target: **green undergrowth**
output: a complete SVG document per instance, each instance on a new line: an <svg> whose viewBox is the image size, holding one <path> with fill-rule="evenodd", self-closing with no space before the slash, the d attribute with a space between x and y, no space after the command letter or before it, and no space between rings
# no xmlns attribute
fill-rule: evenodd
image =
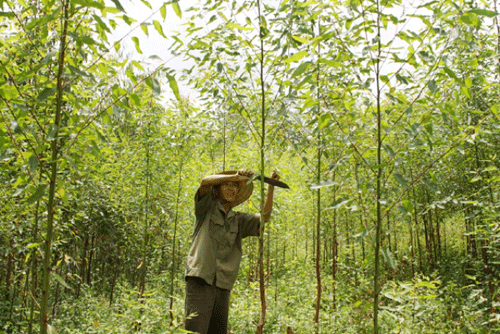
<svg viewBox="0 0 500 334"><path fill-rule="evenodd" d="M500 332L499 315L492 310L492 305L483 294L483 290L474 284L460 286L451 281L444 285L439 277L420 277L409 281L385 281L381 292L380 333L491 333ZM372 286L369 279L357 278L355 282L347 273L340 274L336 288L336 303L334 308L332 291L333 283L331 277L322 276L322 299L319 325L313 323L316 299L316 280L312 271L289 269L281 272L279 277L269 276L266 287L267 301L266 333L285 333L288 326L298 333L372 333ZM60 302L53 324L58 333L183 333L182 325L184 314L184 281L180 277L177 282L173 302L173 320L171 322L169 289L165 277L156 277L143 297L139 299L139 291L127 286L119 286L113 305L109 306L109 296L96 296L89 288L77 299ZM241 275L232 292L230 318L230 333L239 334L254 333L260 312L259 283Z"/></svg>

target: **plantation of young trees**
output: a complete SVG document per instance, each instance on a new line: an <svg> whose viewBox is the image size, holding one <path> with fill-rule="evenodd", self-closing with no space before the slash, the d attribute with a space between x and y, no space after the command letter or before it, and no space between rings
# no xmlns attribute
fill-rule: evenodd
<svg viewBox="0 0 500 334"><path fill-rule="evenodd" d="M139 22L120 0L0 0L0 333L182 333L184 317L184 270L194 219L194 195L203 176L221 171L247 168L265 176L276 170L290 190L276 188L273 215L258 237L245 239L239 277L231 295L230 333L500 333L500 29L498 0L319 0L141 1L141 10L154 15ZM237 210L262 213L267 188L256 179L252 198ZM141 54L148 37L155 35L171 51L140 60L127 55ZM183 19L183 28L174 32L168 24L174 17ZM116 40L110 37L125 25L126 31Z"/></svg>

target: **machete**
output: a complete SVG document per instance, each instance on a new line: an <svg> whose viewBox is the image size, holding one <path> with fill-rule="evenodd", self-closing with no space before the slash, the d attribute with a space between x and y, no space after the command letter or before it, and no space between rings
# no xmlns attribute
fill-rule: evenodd
<svg viewBox="0 0 500 334"><path fill-rule="evenodd" d="M285 183L281 181L264 176L264 182L268 184L282 188L289 189L289 186ZM250 181L256 180L261 180L261 176L259 175L255 175L251 177Z"/></svg>

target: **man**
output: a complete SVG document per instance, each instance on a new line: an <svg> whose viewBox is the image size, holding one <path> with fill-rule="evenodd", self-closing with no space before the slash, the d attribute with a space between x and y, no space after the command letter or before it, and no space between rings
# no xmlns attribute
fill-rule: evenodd
<svg viewBox="0 0 500 334"><path fill-rule="evenodd" d="M250 214L231 210L249 198L253 189L253 184L247 182L254 173L248 169L238 171L227 171L204 177L195 196L195 223L191 246L187 259L186 274L186 314L185 329L191 331L203 334L227 334L230 292L236 280L242 254L241 239L250 236L258 236L260 228L260 213ZM269 185L266 202L264 208L264 221L269 221L272 211L274 186ZM273 171L272 179L279 180L279 176Z"/></svg>

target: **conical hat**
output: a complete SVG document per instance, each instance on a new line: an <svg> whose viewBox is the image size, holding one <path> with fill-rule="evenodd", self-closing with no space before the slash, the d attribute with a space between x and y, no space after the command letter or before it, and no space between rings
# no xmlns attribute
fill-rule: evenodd
<svg viewBox="0 0 500 334"><path fill-rule="evenodd" d="M216 174L219 175L228 175L228 181L238 182L239 184L239 190L234 201L233 202L232 206L235 207L240 204L246 201L251 195L253 191L253 183L251 182L249 183L247 182L249 178L247 177L240 176L240 180L238 181L234 181L234 176L237 175L238 171L236 170L230 170L228 171L223 171Z"/></svg>

